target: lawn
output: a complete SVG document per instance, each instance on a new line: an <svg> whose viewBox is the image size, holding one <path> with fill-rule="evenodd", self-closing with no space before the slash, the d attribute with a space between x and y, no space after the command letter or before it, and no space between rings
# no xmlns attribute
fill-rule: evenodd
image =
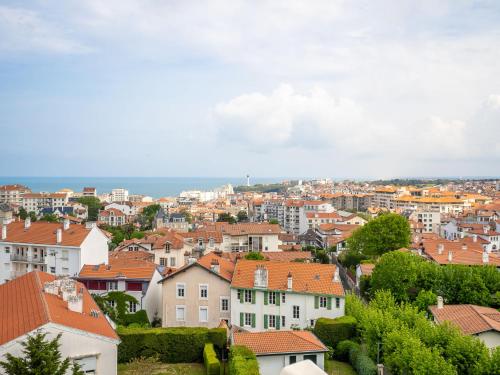
<svg viewBox="0 0 500 375"><path fill-rule="evenodd" d="M327 360L325 364L325 371L330 375L356 375L356 373L354 369L350 366L350 364L338 361L332 360Z"/></svg>
<svg viewBox="0 0 500 375"><path fill-rule="evenodd" d="M205 375L206 373L205 367L201 364L196 363L192 364L187 364L183 363L177 364L165 364L159 363L154 366L154 369L149 369L144 368L144 372L140 370L133 369L127 364L118 364L118 375L139 375L143 374L166 375Z"/></svg>

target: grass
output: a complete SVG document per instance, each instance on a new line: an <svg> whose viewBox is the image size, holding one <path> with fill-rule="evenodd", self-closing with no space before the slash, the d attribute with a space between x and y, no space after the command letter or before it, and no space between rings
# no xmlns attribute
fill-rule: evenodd
<svg viewBox="0 0 500 375"><path fill-rule="evenodd" d="M330 375L356 375L356 373L354 369L347 363L334 360L327 360L325 364L325 372Z"/></svg>
<svg viewBox="0 0 500 375"><path fill-rule="evenodd" d="M167 364L159 363L154 366L154 369L143 369L147 372L143 372L136 370L132 370L128 364L118 364L118 375L139 375L143 373L144 375L148 374L161 375L205 375L206 373L205 367L201 364L196 363L190 364L191 363Z"/></svg>

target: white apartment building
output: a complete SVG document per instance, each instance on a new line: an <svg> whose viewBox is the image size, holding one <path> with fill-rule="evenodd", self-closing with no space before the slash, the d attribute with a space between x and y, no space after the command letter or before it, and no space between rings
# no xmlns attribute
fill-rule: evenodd
<svg viewBox="0 0 500 375"><path fill-rule="evenodd" d="M108 239L99 228L91 225L70 225L69 220L65 220L63 224L59 223L39 222L31 223L28 218L24 221L15 221L2 226L0 241L0 283L12 280L34 270L38 270L59 276L76 276L84 264L93 264L108 263Z"/></svg>
<svg viewBox="0 0 500 375"><path fill-rule="evenodd" d="M435 233L439 235L441 226L441 216L440 212L434 211L429 211L417 210L410 215L409 219L423 224L423 233Z"/></svg>
<svg viewBox="0 0 500 375"><path fill-rule="evenodd" d="M115 188L117 189L112 189L111 196L111 201L114 202L121 202L128 201L129 199L129 191L125 189L121 188Z"/></svg>
<svg viewBox="0 0 500 375"><path fill-rule="evenodd" d="M471 207L471 203L466 200L468 199L461 199L453 197L424 197L404 196L394 199L395 208L399 208L403 210L417 210L437 212L444 214L459 214Z"/></svg>
<svg viewBox="0 0 500 375"><path fill-rule="evenodd" d="M22 199L25 193L31 193L31 190L25 186L17 184L12 185L6 185L0 186L0 203L5 203L18 205L22 205Z"/></svg>
<svg viewBox="0 0 500 375"><path fill-rule="evenodd" d="M108 208L110 209L100 210L98 216L98 222L106 224L110 226L121 226L127 223L127 217L124 213L117 209L113 208Z"/></svg>
<svg viewBox="0 0 500 375"><path fill-rule="evenodd" d="M255 222L268 221L272 219L277 220L279 224L286 232L296 234L303 234L308 228L306 213L304 206L304 201L298 200L286 200L288 201L272 199L272 200L261 201L261 200L252 202L250 208L249 213L251 220ZM324 203L327 205L330 203Z"/></svg>
<svg viewBox="0 0 500 375"><path fill-rule="evenodd" d="M267 252L280 251L279 246L280 245L279 236L281 229L278 224L256 223L240 223L236 224L218 223L214 223L215 230L222 233L222 242L220 246L220 250L226 252L246 252L250 251L263 252Z"/></svg>
<svg viewBox="0 0 500 375"><path fill-rule="evenodd" d="M344 316L345 303L344 290L335 265L328 265L313 263L281 262L275 261L259 261L239 260L236 265L231 285L231 323L250 331L290 329L303 329L309 327L313 327L317 319L322 317L333 318Z"/></svg>
<svg viewBox="0 0 500 375"><path fill-rule="evenodd" d="M49 208L54 209L54 208L66 206L68 202L68 195L64 193L25 193L22 197L22 205L24 209L28 212L34 212L38 214L42 208Z"/></svg>
<svg viewBox="0 0 500 375"><path fill-rule="evenodd" d="M372 201L372 206L376 207L391 209L395 209L395 205L394 200L399 196L397 189L390 187L381 187L376 189L375 189Z"/></svg>

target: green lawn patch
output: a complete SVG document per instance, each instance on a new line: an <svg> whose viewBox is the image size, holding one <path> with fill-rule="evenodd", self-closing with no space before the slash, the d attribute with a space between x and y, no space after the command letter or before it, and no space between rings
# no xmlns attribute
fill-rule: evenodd
<svg viewBox="0 0 500 375"><path fill-rule="evenodd" d="M351 367L351 365L347 363L334 360L327 360L325 363L325 372L326 372L330 375L356 375L356 374L355 370Z"/></svg>
<svg viewBox="0 0 500 375"><path fill-rule="evenodd" d="M157 375L206 375L205 367L201 364L196 363L192 364L188 363L168 364L158 363L152 373L152 374ZM129 371L129 364L118 364L118 375L140 375L133 371Z"/></svg>

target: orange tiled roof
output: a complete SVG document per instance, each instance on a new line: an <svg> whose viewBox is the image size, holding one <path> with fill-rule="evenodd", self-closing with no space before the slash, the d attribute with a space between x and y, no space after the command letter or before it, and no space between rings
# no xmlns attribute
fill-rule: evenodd
<svg viewBox="0 0 500 375"><path fill-rule="evenodd" d="M309 219L319 218L320 219L337 219L341 220L342 218L338 213L334 212L329 213L323 212L319 212L317 213L306 213L306 217Z"/></svg>
<svg viewBox="0 0 500 375"><path fill-rule="evenodd" d="M215 243L222 243L222 232L219 231L200 229L190 232L185 232L179 233L182 237L192 239L196 241L200 238L202 238L204 242L204 243L208 243L211 238L213 239Z"/></svg>
<svg viewBox="0 0 500 375"><path fill-rule="evenodd" d="M61 199L62 198L66 198L66 194L64 193L27 193L23 195L24 200L25 199L40 198L57 198Z"/></svg>
<svg viewBox="0 0 500 375"><path fill-rule="evenodd" d="M151 280L152 277L156 268L155 264L148 261L140 260L123 260L114 260L108 265L103 264L97 265L84 265L81 270L78 277L81 279L115 279L119 278L132 279Z"/></svg>
<svg viewBox="0 0 500 375"><path fill-rule="evenodd" d="M324 231L329 231L338 230L342 232L351 232L359 228L360 226L361 225L353 224L332 223L327 223L325 224L321 224L320 223L319 228Z"/></svg>
<svg viewBox="0 0 500 375"><path fill-rule="evenodd" d="M430 310L438 322L448 321L458 326L464 334L476 334L492 330L500 332L500 312L495 309L487 307L467 304L468 305L444 305L443 308L439 309L435 306L430 306Z"/></svg>
<svg viewBox="0 0 500 375"><path fill-rule="evenodd" d="M25 230L23 221L14 221L7 225L7 238L1 241L17 243L27 243L53 245L70 246L80 246L91 230L82 225L70 225L69 230L62 230L62 242L59 244L56 243L56 229L63 229L63 224L59 223L55 223L43 222L43 221L31 223L30 227Z"/></svg>
<svg viewBox="0 0 500 375"><path fill-rule="evenodd" d="M15 184L11 185L6 185L0 186L0 190L3 191L30 191L30 189L23 185Z"/></svg>
<svg viewBox="0 0 500 375"><path fill-rule="evenodd" d="M314 352L324 352L328 350L324 344L311 332L305 331L282 330L282 331L247 332L235 332L233 335L233 344L246 346L253 351L256 355L260 355L278 353L291 353Z"/></svg>
<svg viewBox="0 0 500 375"><path fill-rule="evenodd" d="M240 235L263 234L278 234L282 231L278 224L259 223L246 223L230 224L226 222L207 223L204 228L201 228L206 230L222 232L222 234L228 234L234 236Z"/></svg>
<svg viewBox="0 0 500 375"><path fill-rule="evenodd" d="M117 250L109 252L109 262L111 263L117 261L142 260L149 261L154 261L154 254L150 252L144 251L115 251Z"/></svg>
<svg viewBox="0 0 500 375"><path fill-rule="evenodd" d="M99 211L99 216L103 217L114 216L126 216L123 212L115 208L107 208L109 209Z"/></svg>
<svg viewBox="0 0 500 375"><path fill-rule="evenodd" d="M376 265L367 263L362 263L361 262L360 267L362 274L367 276L371 275Z"/></svg>
<svg viewBox="0 0 500 375"><path fill-rule="evenodd" d="M51 282L55 280L55 276L39 271L34 271L6 283L0 286L0 331L0 345L4 344L36 329L50 322L118 340L118 337L83 284L79 283L77 288L83 290L83 314L69 310L65 301L60 297L44 292L43 287L45 282ZM99 311L98 318L91 316L91 310Z"/></svg>
<svg viewBox="0 0 500 375"><path fill-rule="evenodd" d="M258 266L264 266L268 272L268 289L287 291L287 284L288 274L291 273L293 280L293 291L299 293L309 293L328 294L342 296L344 295L344 290L340 281L334 282L333 280L336 269L335 265L312 263L284 262L274 261L259 261L247 260L241 259L236 265L231 286L235 288L241 288L250 289L254 287L254 272Z"/></svg>
<svg viewBox="0 0 500 375"><path fill-rule="evenodd" d="M232 262L223 258L219 256L213 252L211 252L199 258L198 262L200 265L209 270L211 269L211 264L213 260L218 260L220 269L219 274L221 276L229 281L231 281L233 274L235 266Z"/></svg>

